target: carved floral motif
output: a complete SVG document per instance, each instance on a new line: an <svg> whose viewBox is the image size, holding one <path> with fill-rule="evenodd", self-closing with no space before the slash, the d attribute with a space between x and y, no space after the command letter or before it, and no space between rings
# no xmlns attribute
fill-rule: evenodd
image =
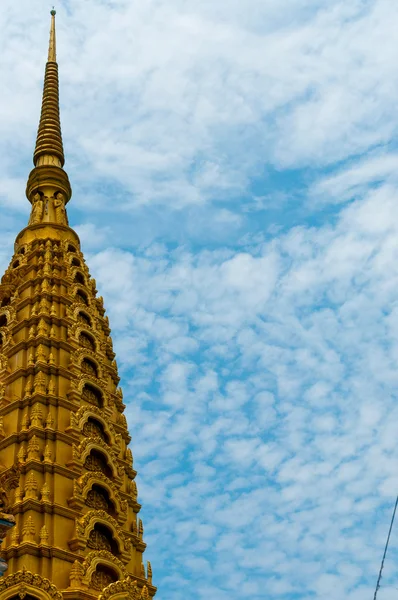
<svg viewBox="0 0 398 600"><path fill-rule="evenodd" d="M97 530L93 529L90 533L87 543L87 547L97 550L104 550L111 551L111 543L105 534Z"/></svg>
<svg viewBox="0 0 398 600"><path fill-rule="evenodd" d="M0 595L7 590L15 586L19 586L16 591L21 600L25 597L28 592L24 584L37 589L42 590L53 600L63 600L63 597L54 584L53 584L47 579L39 575L32 573L24 568L11 575L0 578Z"/></svg>
<svg viewBox="0 0 398 600"><path fill-rule="evenodd" d="M109 511L109 503L105 495L98 490L93 489L88 492L86 500L86 505L96 510L100 510Z"/></svg>
<svg viewBox="0 0 398 600"><path fill-rule="evenodd" d="M141 591L137 585L137 581L132 579L129 575L127 578L110 584L103 590L98 599L99 600L108 600L117 595L118 596L126 600L147 600L149 597L147 588L145 585Z"/></svg>
<svg viewBox="0 0 398 600"><path fill-rule="evenodd" d="M98 470L93 472L83 474L77 482L75 479L74 486L74 495L77 497L87 497L93 485L98 484L104 484L109 493L111 500L115 501L118 512L120 517L123 517L122 522L127 518L128 502L122 499L116 487L111 479L102 472Z"/></svg>

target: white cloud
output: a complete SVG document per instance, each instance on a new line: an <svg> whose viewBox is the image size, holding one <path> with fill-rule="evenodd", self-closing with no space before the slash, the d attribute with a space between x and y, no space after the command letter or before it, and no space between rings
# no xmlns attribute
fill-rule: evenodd
<svg viewBox="0 0 398 600"><path fill-rule="evenodd" d="M395 491L397 413L394 392L397 382L397 354L395 329L397 225L394 221L390 186L369 192L342 211L335 226L298 229L249 248L167 252L158 247L134 254L109 249L89 259L116 327L115 336L119 359L146 391L146 395L132 395L127 412L135 430L134 448L140 475L140 486L149 520L148 540L151 556L160 563L175 525L181 532L192 519L212 533L217 548L193 540L186 534L178 536L174 551L189 578L183 583L176 574L160 580L172 598L180 598L195 583L195 597L204 597L210 587L218 598L236 589L235 573L239 573L239 586L254 585L253 597L262 597L262 576L273 595L291 599L312 593L316 598L357 598L365 583L370 591L377 571ZM129 330L139 334L139 361L127 351ZM197 565L212 563L205 582L197 575ZM178 478L164 489L161 481L178 474ZM395 570L386 570L385 593ZM111 276L107 265L116 263L120 270ZM178 346L178 360L174 355L173 344ZM151 467L156 456L156 470Z"/></svg>

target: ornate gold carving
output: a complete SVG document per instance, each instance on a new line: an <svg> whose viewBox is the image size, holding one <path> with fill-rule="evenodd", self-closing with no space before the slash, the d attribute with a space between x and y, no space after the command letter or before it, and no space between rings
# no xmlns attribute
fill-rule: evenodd
<svg viewBox="0 0 398 600"><path fill-rule="evenodd" d="M98 420L103 426L111 441L111 446L113 443L118 451L121 449L121 438L120 434L117 434L112 423L105 419L103 410L102 410L95 406L83 406L75 413L71 413L71 427L79 428L84 431L84 423L91 417ZM88 434L88 430L86 430L86 435Z"/></svg>
<svg viewBox="0 0 398 600"><path fill-rule="evenodd" d="M44 483L44 484L41 490L41 497L43 502L50 502L50 489L47 483Z"/></svg>
<svg viewBox="0 0 398 600"><path fill-rule="evenodd" d="M45 354L44 348L42 344L40 344L37 349L36 356L36 362L42 362L46 363L47 361L46 352Z"/></svg>
<svg viewBox="0 0 398 600"><path fill-rule="evenodd" d="M88 421L84 423L82 431L85 436L88 437L94 437L99 436L102 440L106 441L103 430L101 428L98 424L92 421Z"/></svg>
<svg viewBox="0 0 398 600"><path fill-rule="evenodd" d="M71 587L77 587L77 588L81 587L84 574L84 569L81 563L77 560L73 563L69 576L70 586Z"/></svg>
<svg viewBox="0 0 398 600"><path fill-rule="evenodd" d="M44 462L50 463L51 461L52 463L52 453L48 443L45 447L44 454Z"/></svg>
<svg viewBox="0 0 398 600"><path fill-rule="evenodd" d="M98 456L88 455L85 460L84 463L84 468L85 468L89 471L95 471L99 470L103 472L105 472L107 467L102 460Z"/></svg>
<svg viewBox="0 0 398 600"><path fill-rule="evenodd" d="M39 459L40 457L40 447L36 436L34 435L31 439L28 444L28 459Z"/></svg>
<svg viewBox="0 0 398 600"><path fill-rule="evenodd" d="M31 216L29 222L30 225L39 224L42 220L44 212L44 201L42 197L38 192L32 197L32 207Z"/></svg>
<svg viewBox="0 0 398 600"><path fill-rule="evenodd" d="M86 500L86 505L96 510L102 510L109 511L109 503L105 495L98 490L93 490L93 489L88 492Z"/></svg>
<svg viewBox="0 0 398 600"><path fill-rule="evenodd" d="M1 353L0 354L0 371L7 371L8 369L8 357Z"/></svg>
<svg viewBox="0 0 398 600"><path fill-rule="evenodd" d="M96 550L104 550L111 551L111 543L105 534L97 530L93 529L90 533L87 543L87 547Z"/></svg>
<svg viewBox="0 0 398 600"><path fill-rule="evenodd" d="M49 411L46 421L46 428L53 429L54 427L54 419L51 413Z"/></svg>
<svg viewBox="0 0 398 600"><path fill-rule="evenodd" d="M52 378L51 380L50 378L48 385L48 394L51 395L55 395L56 391L56 388L55 383Z"/></svg>
<svg viewBox="0 0 398 600"><path fill-rule="evenodd" d="M32 587L33 592L35 588L43 591L53 600L63 600L62 594L57 590L56 586L47 579L39 575L35 575L24 568L16 572L16 573L0 578L0 594L13 587L18 585L16 593L22 589L24 589L26 594L29 590L26 586ZM25 588L22 587L25 583Z"/></svg>
<svg viewBox="0 0 398 600"><path fill-rule="evenodd" d="M82 372L94 378L98 378L98 375L96 366L90 361L86 359L83 359L81 366Z"/></svg>
<svg viewBox="0 0 398 600"><path fill-rule="evenodd" d="M133 457L131 449L127 447L126 449L125 456L127 463L128 461L131 466L133 463Z"/></svg>
<svg viewBox="0 0 398 600"><path fill-rule="evenodd" d="M120 478L123 474L124 470L122 465L118 464L117 457L117 453L102 439L98 437L93 438L86 438L82 440L78 446L74 445L73 448L73 455L76 460L82 460L83 456L87 456L84 465L88 470L99 470L103 471L104 463L99 463L96 456L86 455L93 449L100 449L105 456L108 457L108 463L111 469L115 468ZM93 459L87 462L88 457L89 458Z"/></svg>
<svg viewBox="0 0 398 600"><path fill-rule="evenodd" d="M91 321L88 316L86 316L83 312L79 311L77 318L78 322L84 326L84 327L89 326L87 327L91 327Z"/></svg>
<svg viewBox="0 0 398 600"><path fill-rule="evenodd" d="M96 350L95 341L94 343L93 338L84 332L81 332L79 336L79 344L83 347L95 352Z"/></svg>
<svg viewBox="0 0 398 600"><path fill-rule="evenodd" d="M14 501L15 503L19 503L22 502L22 498L23 494L21 488L20 489L19 487L15 489Z"/></svg>
<svg viewBox="0 0 398 600"><path fill-rule="evenodd" d="M39 535L40 543L44 545L48 545L49 534L46 526L44 524L43 526L40 530Z"/></svg>
<svg viewBox="0 0 398 600"><path fill-rule="evenodd" d="M25 446L21 446L19 450L17 455L18 459L19 462L23 464L24 462L25 464L26 455L26 451L24 447Z"/></svg>
<svg viewBox="0 0 398 600"><path fill-rule="evenodd" d="M65 196L59 191L57 195L53 200L53 204L55 211L55 218L57 223L61 225L68 225L68 221L65 206Z"/></svg>
<svg viewBox="0 0 398 600"><path fill-rule="evenodd" d="M27 398L31 396L33 389L32 380L29 378L26 383L25 388L25 397Z"/></svg>
<svg viewBox="0 0 398 600"><path fill-rule="evenodd" d="M32 411L31 416L30 423L31 427L37 427L41 428L42 426L42 422L43 416L42 409L40 404L35 404Z"/></svg>
<svg viewBox="0 0 398 600"><path fill-rule="evenodd" d="M135 481L133 480L131 483L131 493L133 500L135 500L136 501L138 496L137 485Z"/></svg>
<svg viewBox="0 0 398 600"><path fill-rule="evenodd" d="M98 590L102 590L102 589L115 581L114 577L109 573L100 568L94 572L91 579L91 584L94 589Z"/></svg>
<svg viewBox="0 0 398 600"><path fill-rule="evenodd" d="M147 561L147 577L148 583L152 584L152 578L153 576L152 569L150 561Z"/></svg>
<svg viewBox="0 0 398 600"><path fill-rule="evenodd" d="M20 536L17 528L15 527L14 527L11 533L11 544L12 546L19 545L20 541Z"/></svg>
<svg viewBox="0 0 398 600"><path fill-rule="evenodd" d="M6 437L6 433L4 427L4 417L2 416L0 416L0 440L5 438Z"/></svg>
<svg viewBox="0 0 398 600"><path fill-rule="evenodd" d="M82 391L82 398L89 403L94 405L95 406L100 407L101 405L101 397L99 392L93 388L89 387L90 386L85 385Z"/></svg>
<svg viewBox="0 0 398 600"><path fill-rule="evenodd" d="M36 393L46 394L46 378L45 376L42 372L38 372L34 380L34 388Z"/></svg>
<svg viewBox="0 0 398 600"><path fill-rule="evenodd" d="M22 424L22 430L25 431L28 429L29 425L29 418L27 413L24 413L23 418L22 416L22 421L21 426Z"/></svg>
<svg viewBox="0 0 398 600"><path fill-rule="evenodd" d="M123 600L147 600L149 597L147 588L145 585L141 591L137 585L137 581L132 579L133 578L129 576L124 579L110 584L105 588L99 596L98 600L109 600L114 597L123 598Z"/></svg>
<svg viewBox="0 0 398 600"><path fill-rule="evenodd" d="M37 493L38 485L37 480L33 471L31 471L26 480L25 485L25 497L26 499L31 498L36 499L37 497Z"/></svg>
<svg viewBox="0 0 398 600"><path fill-rule="evenodd" d="M24 541L29 541L31 542L35 541L35 537L36 533L34 522L32 516L29 516L26 520L22 530L23 540Z"/></svg>
<svg viewBox="0 0 398 600"><path fill-rule="evenodd" d="M109 494L110 500L114 503L117 510L119 519L123 522L126 520L127 516L128 505L127 501L122 499L116 487L111 479L106 476L103 472L98 470L90 473L86 473L79 478L79 480L74 482L74 497L87 498L92 486L96 484L103 485Z"/></svg>
<svg viewBox="0 0 398 600"><path fill-rule="evenodd" d="M138 530L139 537L141 540L143 539L144 531L143 523L141 519L139 519Z"/></svg>
<svg viewBox="0 0 398 600"><path fill-rule="evenodd" d="M92 551L86 556L83 563L84 577L83 582L87 582L89 585L92 574L98 565L104 565L115 569L119 576L124 579L128 576L127 570L121 561L111 553L105 550L98 551Z"/></svg>

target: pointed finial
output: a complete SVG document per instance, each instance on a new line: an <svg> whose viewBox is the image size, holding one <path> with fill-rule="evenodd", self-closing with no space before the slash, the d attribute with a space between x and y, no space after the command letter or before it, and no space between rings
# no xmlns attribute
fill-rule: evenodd
<svg viewBox="0 0 398 600"><path fill-rule="evenodd" d="M56 60L56 39L55 18L56 12L54 8L50 11L51 17L50 39L49 43L48 60L46 65L41 114L33 160L34 168L29 175L26 192L28 200L33 204L35 198L41 199L43 194L56 198L61 194L65 204L70 200L72 192L67 174L63 169L65 160L64 155L60 121L59 98L58 66ZM38 224L44 219L42 214L37 222Z"/></svg>
<svg viewBox="0 0 398 600"><path fill-rule="evenodd" d="M48 62L56 62L56 41L55 22L55 18L56 12L53 7L50 14L51 14L51 20L50 37L48 57Z"/></svg>

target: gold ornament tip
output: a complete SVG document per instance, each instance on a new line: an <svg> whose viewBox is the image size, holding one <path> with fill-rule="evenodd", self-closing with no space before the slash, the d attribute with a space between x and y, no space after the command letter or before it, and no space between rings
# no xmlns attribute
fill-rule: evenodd
<svg viewBox="0 0 398 600"><path fill-rule="evenodd" d="M54 8L51 11L51 19L50 36L48 56L48 61L51 62L56 62L56 43L55 20L55 16L56 12Z"/></svg>

